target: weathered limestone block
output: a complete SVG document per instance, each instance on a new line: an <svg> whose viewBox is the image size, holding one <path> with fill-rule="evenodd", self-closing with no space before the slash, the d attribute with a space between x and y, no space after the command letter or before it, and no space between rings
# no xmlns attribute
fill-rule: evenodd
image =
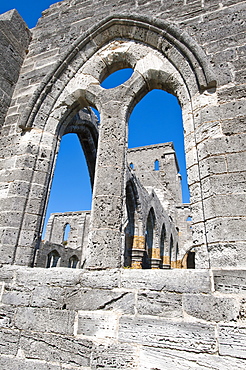
<svg viewBox="0 0 246 370"><path fill-rule="evenodd" d="M98 344L95 348L92 353L91 368L92 370L100 368L101 369L126 369L124 370L133 369L138 369L138 348L131 345L119 343L115 344L110 342L109 344L105 343L106 344Z"/></svg>
<svg viewBox="0 0 246 370"><path fill-rule="evenodd" d="M156 347L189 351L194 352L216 353L215 327L213 325L187 322L173 322L160 318L152 318L145 316L141 317L121 317L119 323L119 340L122 341L136 343L153 347Z"/></svg>
<svg viewBox="0 0 246 370"><path fill-rule="evenodd" d="M215 218L208 220L207 225L207 237L209 243L222 242L220 243L226 242L233 247L233 243L235 245L234 249L237 249L237 242L244 241L246 240L246 222L245 218L241 217L230 217L229 219L225 218ZM241 257L245 261L246 253L243 253ZM228 242L233 238L236 242L234 243ZM211 250L213 247L211 244ZM221 266L226 266L225 264Z"/></svg>
<svg viewBox="0 0 246 370"><path fill-rule="evenodd" d="M51 308L62 309L64 305L64 288L60 287L54 287L46 285L47 286L35 286L35 287L32 293L30 304L30 306L35 307L44 307Z"/></svg>
<svg viewBox="0 0 246 370"><path fill-rule="evenodd" d="M223 242L216 244L211 244L208 249L211 261L211 265L214 269L218 268L222 266L226 266L229 268L245 268L246 260L246 242L242 242L238 241L236 244L232 243ZM236 228L236 232L239 230ZM225 223L223 226L226 227Z"/></svg>
<svg viewBox="0 0 246 370"><path fill-rule="evenodd" d="M138 314L143 315L149 315L160 316L168 318L175 318L183 316L182 303L182 299L180 294L159 292L146 291L144 292L140 292L137 297L137 310Z"/></svg>
<svg viewBox="0 0 246 370"><path fill-rule="evenodd" d="M208 370L214 369L212 370L236 369L243 370L245 369L246 361L242 359L230 358L229 356L225 357L220 356L216 355L211 355L200 353L190 353L186 351L182 351L166 349L152 348L147 347L143 346L140 350L140 356L139 367L141 370L166 369L184 370L185 369Z"/></svg>
<svg viewBox="0 0 246 370"><path fill-rule="evenodd" d="M222 136L206 140L200 145L199 146L199 158L202 159L205 157L217 155L223 155L227 153L237 153L240 151L244 151L245 149L245 134L240 134L233 136L234 135L228 136Z"/></svg>
<svg viewBox="0 0 246 370"><path fill-rule="evenodd" d="M16 276L16 284L23 286L36 286L40 285L60 286L62 280L62 286L76 286L80 281L81 276L83 273L83 271L79 269L73 269L73 270L65 268L50 268L52 269L37 268L34 270L31 268L18 268Z"/></svg>
<svg viewBox="0 0 246 370"><path fill-rule="evenodd" d="M213 271L215 290L224 293L235 293L246 294L246 270L213 270Z"/></svg>
<svg viewBox="0 0 246 370"><path fill-rule="evenodd" d="M133 293L129 293L125 291L113 291L94 289L67 289L65 299L64 301L67 309L82 310L88 311L101 310L110 310L123 312L127 314L134 314L135 294Z"/></svg>
<svg viewBox="0 0 246 370"><path fill-rule="evenodd" d="M9 370L7 369L16 370L61 370L61 368L59 364L52 364L47 362L36 360L24 359L16 357L2 356L0 358L0 368L3 370Z"/></svg>
<svg viewBox="0 0 246 370"><path fill-rule="evenodd" d="M245 116L238 116L238 117L230 119L222 120L221 125L222 128L222 132L226 135L230 135L240 133L244 133L246 132L245 123Z"/></svg>
<svg viewBox="0 0 246 370"><path fill-rule="evenodd" d="M121 272L121 287L131 289L137 288L143 290L151 290L182 293L186 292L189 293L206 293L210 292L210 282L209 275L208 271L202 270L182 270L178 269L168 270L144 270L123 269Z"/></svg>
<svg viewBox="0 0 246 370"><path fill-rule="evenodd" d="M226 159L224 155L219 155L221 156L208 157L201 160L199 164L200 164L199 169L200 169L201 177L203 178L209 175L210 174L214 174L225 173L227 170L227 166Z"/></svg>
<svg viewBox="0 0 246 370"><path fill-rule="evenodd" d="M11 355L15 356L17 353L19 344L20 336L20 332L17 330L1 329L0 336L0 353L2 354Z"/></svg>
<svg viewBox="0 0 246 370"><path fill-rule="evenodd" d="M225 297L218 297L211 295L189 294L184 294L182 298L184 311L191 316L201 319L209 321L213 321L217 322L222 321L228 322L229 321L236 321L239 314L239 304L237 300L233 298Z"/></svg>
<svg viewBox="0 0 246 370"><path fill-rule="evenodd" d="M240 304L239 317L240 321L245 321L246 319L246 300L244 297L242 300L241 298Z"/></svg>
<svg viewBox="0 0 246 370"><path fill-rule="evenodd" d="M246 176L244 172L237 172L233 173L225 173L210 177L203 180L203 183L204 197L207 197L216 194L222 194L243 193L245 189L245 180Z"/></svg>
<svg viewBox="0 0 246 370"><path fill-rule="evenodd" d="M241 359L246 359L246 327L244 326L233 326L219 325L219 336L218 340L219 346L219 354L234 357L243 358Z"/></svg>
<svg viewBox="0 0 246 370"><path fill-rule="evenodd" d="M15 307L11 306L5 305L1 303L0 308L0 327L3 328L8 328L12 327L14 318L15 311Z"/></svg>
<svg viewBox="0 0 246 370"><path fill-rule="evenodd" d="M92 346L91 342L85 339L75 339L70 336L67 337L59 335L42 333L28 332L23 331L20 341L20 348L23 352L26 358L42 360L49 362L58 362L66 364L70 364L74 366L89 366Z"/></svg>
<svg viewBox="0 0 246 370"><path fill-rule="evenodd" d="M75 311L69 310L58 310L46 308L19 307L16 311L14 322L17 328L23 330L29 330L39 332L60 333L58 334L72 335L74 330Z"/></svg>
<svg viewBox="0 0 246 370"><path fill-rule="evenodd" d="M242 206L246 199L246 195L242 194L224 194L222 195L214 195L204 200L203 205L204 203L204 208L206 215L207 218L212 218L217 216L222 217L229 217L233 214L237 217L243 217L244 215L244 210ZM240 223L239 226L240 228Z"/></svg>
<svg viewBox="0 0 246 370"><path fill-rule="evenodd" d="M22 288L12 289L5 289L2 296L2 302L7 305L22 306L26 306L30 305L31 300L32 290L31 289L20 287Z"/></svg>
<svg viewBox="0 0 246 370"><path fill-rule="evenodd" d="M97 216L94 222L94 227L99 229L107 228L109 229L108 233L110 234L111 229L117 229L121 223L122 214L121 211L122 199L119 197L108 195L100 196L94 198L94 206L98 208ZM106 191L107 194L113 194L110 191ZM110 183L114 188L113 182ZM114 210L116 213L111 212ZM110 169L111 173L113 171ZM108 178L108 175L105 177Z"/></svg>
<svg viewBox="0 0 246 370"><path fill-rule="evenodd" d="M245 171L246 171L246 153L246 149L240 147L240 149L244 149L245 151L240 151L239 153L235 153L227 154L226 157L228 169L228 172Z"/></svg>
<svg viewBox="0 0 246 370"><path fill-rule="evenodd" d="M117 338L118 320L119 314L113 312L91 311L79 311L78 316L77 335L81 335L91 338L89 339L96 338L104 339L109 338Z"/></svg>
<svg viewBox="0 0 246 370"><path fill-rule="evenodd" d="M100 289L111 289L116 288L119 286L120 276L120 271L117 269L110 269L112 270L102 271L84 271L80 278L80 283L82 287L86 287Z"/></svg>
<svg viewBox="0 0 246 370"><path fill-rule="evenodd" d="M121 237L120 233L116 230L108 229L96 229L92 231L90 236L91 244L90 248L88 248L85 266L92 269L107 269L120 267L121 263L120 256ZM112 246L117 246L117 248L112 249Z"/></svg>
<svg viewBox="0 0 246 370"><path fill-rule="evenodd" d="M31 34L24 21L16 10L14 9L0 15L0 44L1 60L0 83L0 99L1 97L0 106L0 126L2 126L8 108L10 104L15 85L19 76L21 66L26 55L31 36Z"/></svg>

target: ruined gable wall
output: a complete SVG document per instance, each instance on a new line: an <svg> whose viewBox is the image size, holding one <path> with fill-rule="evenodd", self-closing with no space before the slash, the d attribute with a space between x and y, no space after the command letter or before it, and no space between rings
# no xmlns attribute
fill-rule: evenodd
<svg viewBox="0 0 246 370"><path fill-rule="evenodd" d="M78 212L55 213L50 216L47 226L44 240L53 243L60 244L64 241L63 239L65 227L68 223L70 226L70 230L67 241L68 246L75 249L80 246L80 248L83 244L85 226L88 222L88 218L90 217L90 211L76 211Z"/></svg>
<svg viewBox="0 0 246 370"><path fill-rule="evenodd" d="M4 370L9 368L46 370L75 369L132 369L173 368L182 370L191 367L199 369L245 369L245 270L182 270L158 271L122 269L103 271L74 271L66 269L35 269L7 266L0 269L1 292L0 325L1 366ZM228 222L222 227L209 230L211 240L220 240L222 229L224 236L240 242L229 245L227 254L223 254L223 244L217 258L223 264L245 266L242 251L239 247L245 230L241 216L244 184L242 171L244 143L242 133L245 128L244 120L244 87L242 83L244 74L244 35L241 15L245 2L229 0L213 1L138 1L119 2L116 12L126 9L131 12L158 15L176 22L190 33L204 48L215 66L218 83L218 101L214 101L211 92L203 96L203 107L196 113L203 117L204 124L198 131L203 150L200 155L202 176L207 182L206 192L209 193L206 202L214 201L213 207L207 206L207 218L226 216ZM35 83L47 73L58 59L60 50L64 50L79 34L102 16L111 12L115 4L110 1L70 1L54 5L39 24L19 85L25 87L22 98L29 100L36 88ZM27 110L24 105L18 105L17 93L5 125L12 125L13 114ZM197 185L192 176L193 149L188 150L190 181L193 199ZM7 158L11 150L20 153L22 148L17 148L18 138L10 149L2 144L1 153ZM15 198L12 203L1 202L1 206L14 213L17 203ZM15 183L9 191L13 194L25 191L25 187ZM15 240L13 234L1 234L11 245ZM34 182L33 192L38 198L41 188ZM32 161L28 156L24 173L25 178ZM9 249L0 250L6 262ZM34 153L33 146L28 146L29 154ZM26 231L25 237L30 241L30 235ZM237 222L239 229L234 227L233 220ZM34 200L30 206L38 208ZM17 121L10 127L15 130ZM240 228L243 232L235 238ZM47 148L42 148L44 154L48 152ZM210 98L213 104L207 106ZM34 66L39 68L33 72ZM214 133L213 140L209 137ZM8 164L12 171L10 160Z"/></svg>
<svg viewBox="0 0 246 370"><path fill-rule="evenodd" d="M42 148L38 144L40 139L37 131L29 136L33 136L30 143L25 142L29 135L20 138L21 130L17 127L21 123L24 130L27 119L32 120L33 114L29 116L31 107L38 95L40 104L35 123L38 129L47 118L47 112L54 101L57 91L65 86L73 74L77 63L87 57L96 47L93 40L82 53L75 48L73 53L78 52L80 58L74 59L73 67L69 65L69 48L77 38L83 35L105 17L117 13L134 15L143 20L145 15L149 21L153 23L153 16L164 21L172 22L180 28L172 30L184 43L188 42L189 52L196 52L198 45L202 47L207 56L202 68L206 68L206 62L213 66L217 82L217 91L211 90L193 98L193 112L182 106L184 122L193 114L195 122L185 129L186 153L191 199L193 206L193 242L198 247L208 245L208 257L200 256L200 266L209 267L208 259L215 266L244 266L246 258L245 253L245 220L243 212L245 174L244 170L245 142L243 135L245 110L243 77L244 73L244 20L245 2L235 1L182 1L162 2L130 1L113 4L109 1L102 2L86 1L65 1L54 5L46 11L33 33L33 39L14 94L11 107L5 124L12 134L2 140L1 152L11 169L11 175L15 182L10 182L4 168L1 173L3 185L3 200L1 204L7 221L3 225L3 243L2 252L5 264L15 260L22 264L27 264L31 257L30 243L34 244L37 237L39 225L19 233L19 224L26 228L35 223L34 208L41 214L40 195L48 187L43 179L44 171L51 171L49 159L56 143L47 133ZM42 95L42 89L49 73L60 60L59 71L65 71L57 82L55 94ZM136 27L136 38L155 44L155 37L152 32L142 34ZM185 63L177 53L177 64L184 78L191 75L191 71L185 69ZM26 201L20 194L32 194L32 204L24 216L20 208L25 208ZM22 247L17 258L7 255L7 251L14 244ZM163 48L167 58L176 55L177 49L168 46ZM37 154L43 163L37 165L39 171L34 181L32 176ZM52 88L53 74L46 91ZM26 158L18 156L25 151L29 153ZM20 203L19 213L15 208L16 201ZM13 160L13 152L19 157ZM193 38L193 44L187 35ZM196 131L194 144L194 126ZM189 32L182 35L182 30ZM31 190L29 185L32 180ZM207 262L204 266L204 258Z"/></svg>
<svg viewBox="0 0 246 370"><path fill-rule="evenodd" d="M35 267L47 267L48 256L53 250L57 251L60 256L59 267L69 267L69 259L75 256L78 258L77 268L80 268L83 263L83 252L88 244L88 236L90 216L90 211L76 211L78 212L55 213L50 215L47 225L44 239L36 252L34 264ZM67 240L63 240L66 225L70 225L70 229Z"/></svg>

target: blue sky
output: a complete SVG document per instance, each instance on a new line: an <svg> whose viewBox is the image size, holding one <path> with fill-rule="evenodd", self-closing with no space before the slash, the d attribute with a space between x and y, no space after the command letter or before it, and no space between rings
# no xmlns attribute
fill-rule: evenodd
<svg viewBox="0 0 246 370"><path fill-rule="evenodd" d="M17 9L20 14L23 18L27 24L29 28L34 28L37 22L37 21L41 16L41 12L48 8L51 4L55 3L58 1L44 0L1 0L0 3L0 13L3 13L14 8Z"/></svg>
<svg viewBox="0 0 246 370"><path fill-rule="evenodd" d="M187 186L185 164L181 110L175 97L160 90L154 90L147 95L134 109L130 118L129 125L129 148L133 147L159 143L173 141L176 150L181 173L183 180L183 202L189 202L189 195ZM86 163L79 143L76 135L67 135L63 137L58 157L47 214L46 221L49 214L53 212L58 212L82 210L90 209L91 196L90 183ZM43 10L47 9L50 5L56 2L47 0L11 0L5 1L0 3L0 14L13 8L17 9L30 28L34 27ZM121 78L126 78L128 72L118 72L118 76L111 76L105 83L104 87L109 88L120 83Z"/></svg>

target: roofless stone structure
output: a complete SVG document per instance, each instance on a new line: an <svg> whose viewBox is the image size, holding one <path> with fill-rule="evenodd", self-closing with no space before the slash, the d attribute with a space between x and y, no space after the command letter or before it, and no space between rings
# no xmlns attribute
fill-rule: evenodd
<svg viewBox="0 0 246 370"><path fill-rule="evenodd" d="M0 16L0 98L0 157L0 264L1 303L0 307L1 345L0 367L4 369L180 369L245 369L246 318L245 311L246 272L245 171L245 1L229 0L117 1L65 0L47 9L35 28L30 31L15 9ZM128 119L136 104L152 89L162 89L176 96L182 109L187 168L191 205L182 204L178 166L172 144L168 143L127 150ZM93 191L92 213L53 214L47 232L47 238L42 244L41 235L57 155L62 136L68 133L77 133L86 157ZM115 70L131 67L134 72L126 82L112 89L104 89L100 83ZM65 225L71 225L70 239L64 240ZM100 113L100 126L90 108L95 107Z"/></svg>

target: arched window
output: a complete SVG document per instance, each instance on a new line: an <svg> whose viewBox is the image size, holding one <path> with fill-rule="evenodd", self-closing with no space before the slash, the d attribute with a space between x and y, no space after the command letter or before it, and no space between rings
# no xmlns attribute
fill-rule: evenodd
<svg viewBox="0 0 246 370"><path fill-rule="evenodd" d="M178 262L177 261L179 250L179 246L177 242L176 245L174 253L174 261ZM176 263L176 267L179 267L177 265Z"/></svg>
<svg viewBox="0 0 246 370"><path fill-rule="evenodd" d="M190 216L188 216L186 220L188 224L188 226L191 230L192 228L192 217Z"/></svg>
<svg viewBox="0 0 246 370"><path fill-rule="evenodd" d="M69 258L69 263L68 267L71 268L77 268L78 266L79 259L78 258L76 255L74 255Z"/></svg>
<svg viewBox="0 0 246 370"><path fill-rule="evenodd" d="M134 190L134 186L132 182L129 182L126 187L126 198L127 220L127 224L125 228L125 241L124 262L124 266L126 267L131 266L132 258L132 250L133 240L135 232L135 213L137 205L136 202Z"/></svg>
<svg viewBox="0 0 246 370"><path fill-rule="evenodd" d="M159 160L156 159L154 163L154 169L155 171L159 171Z"/></svg>
<svg viewBox="0 0 246 370"><path fill-rule="evenodd" d="M147 219L146 230L146 251L143 262L143 268L151 268L151 263L152 251L154 239L155 220L155 216L153 208L151 208Z"/></svg>
<svg viewBox="0 0 246 370"><path fill-rule="evenodd" d="M169 258L170 264L171 264L173 249L173 238L172 233L170 238L169 253Z"/></svg>
<svg viewBox="0 0 246 370"><path fill-rule="evenodd" d="M69 236L71 228L69 223L66 223L64 227L63 238L63 244L67 244L67 243Z"/></svg>
<svg viewBox="0 0 246 370"><path fill-rule="evenodd" d="M90 210L91 206L92 193L91 184L87 162L80 140L80 136L74 133L63 135L61 142L60 149L57 158L55 170L53 179L49 199L43 231L43 235L44 235L47 222L51 213L86 210ZM65 225L64 233L61 237L61 243L68 241L69 227Z"/></svg>
<svg viewBox="0 0 246 370"><path fill-rule="evenodd" d="M173 142L175 149L182 178L182 184L183 202L189 203L189 193L187 181L187 175L185 159L184 140L184 133L181 108L177 98L173 95L162 90L154 89L144 96L134 108L129 119L128 140L128 147L131 148L138 147L167 142ZM155 161L156 158L151 158L150 168L158 171L160 167L156 168L158 162Z"/></svg>
<svg viewBox="0 0 246 370"><path fill-rule="evenodd" d="M160 251L161 265L162 269L163 267L164 266L166 261L165 260L165 242L166 234L165 225L163 224L161 232L160 245Z"/></svg>
<svg viewBox="0 0 246 370"><path fill-rule="evenodd" d="M46 267L48 268L57 267L59 266L60 258L60 257L59 253L55 250L54 250L52 251L48 254L48 255Z"/></svg>

